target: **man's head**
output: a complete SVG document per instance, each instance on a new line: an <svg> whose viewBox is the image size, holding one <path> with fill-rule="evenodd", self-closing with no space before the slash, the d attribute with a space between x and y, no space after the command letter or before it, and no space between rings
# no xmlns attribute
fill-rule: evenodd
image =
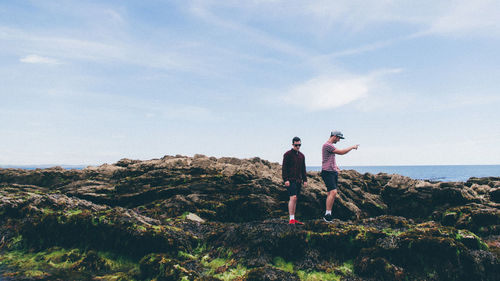
<svg viewBox="0 0 500 281"><path fill-rule="evenodd" d="M335 130L331 132L330 139L333 143L337 143L340 139L344 139L343 134L339 131Z"/></svg>
<svg viewBox="0 0 500 281"><path fill-rule="evenodd" d="M301 144L301 139L298 137L294 137L292 140L292 145L294 150L299 151Z"/></svg>

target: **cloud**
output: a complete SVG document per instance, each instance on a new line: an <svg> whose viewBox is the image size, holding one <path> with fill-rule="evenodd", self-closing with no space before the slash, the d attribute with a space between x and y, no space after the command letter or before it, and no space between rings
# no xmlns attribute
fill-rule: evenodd
<svg viewBox="0 0 500 281"><path fill-rule="evenodd" d="M310 54L306 50L294 44L271 35L267 32L250 26L238 19L231 19L222 17L217 15L217 11L212 11L223 6L228 5L234 9L242 9L241 5L234 3L215 3L208 1L193 1L189 7L189 12L200 19L211 25L238 32L240 34L244 34L246 38L251 38L252 42L259 44L282 53L294 56L302 57L306 57ZM247 7L247 4L243 3L243 6Z"/></svg>
<svg viewBox="0 0 500 281"><path fill-rule="evenodd" d="M189 42L175 40L169 41L169 49L160 49L138 42L116 38L110 38L106 40L90 39L79 37L78 32L73 32L78 35L59 35L57 31L55 35L45 35L30 31L14 28L7 28L0 26L0 40L4 40L4 44L0 46L0 52L18 54L23 52L27 53L36 50L47 55L43 56L33 54L20 59L21 62L30 63L60 64L61 62L51 57L57 57L69 63L82 61L100 63L121 63L167 71L180 71L209 74L210 65L206 62L201 60L194 54L185 51Z"/></svg>
<svg viewBox="0 0 500 281"><path fill-rule="evenodd" d="M62 63L57 60L52 58L40 56L35 54L31 55L29 55L21 58L20 61L20 62L27 63L38 64L42 64L57 65Z"/></svg>
<svg viewBox="0 0 500 281"><path fill-rule="evenodd" d="M311 79L295 86L291 88L283 99L288 104L306 108L311 111L318 111L327 110L343 106L364 98L377 89L380 82L378 78L387 74L396 73L400 72L400 69L391 69L387 70L382 70L366 75L357 75L359 76L347 75L337 76L333 77L329 76L322 76Z"/></svg>
<svg viewBox="0 0 500 281"><path fill-rule="evenodd" d="M322 77L320 78L315 78L298 85L292 88L289 94L285 99L287 103L299 106L304 106L311 111L324 110L330 109L342 106L366 96L369 90L369 79L361 77L360 78L340 79Z"/></svg>
<svg viewBox="0 0 500 281"><path fill-rule="evenodd" d="M500 2L496 0L476 0L474 1L459 1L454 5L450 5L451 7L444 13L438 17L432 22L428 31L429 33L462 35L477 35L496 36L500 35L500 23L498 20L500 13Z"/></svg>
<svg viewBox="0 0 500 281"><path fill-rule="evenodd" d="M247 20L257 18L261 21L299 23L296 19L302 19L296 29L309 31L324 36L332 31L349 32L360 32L386 24L397 24L402 28L406 27L412 33L418 33L424 35L436 34L443 35L477 35L496 36L500 35L500 21L497 20L500 13L500 2L496 0L448 0L442 1L420 0L417 4L412 1L349 0L332 1L328 0L306 1L268 0L241 1L229 0L227 1L197 1L193 2L196 7L203 6L205 11L210 9L212 14L220 15L218 19L222 21L223 11L231 10L239 12L226 13L225 17L237 21L241 25L253 21ZM241 19L237 19L235 15L238 15Z"/></svg>

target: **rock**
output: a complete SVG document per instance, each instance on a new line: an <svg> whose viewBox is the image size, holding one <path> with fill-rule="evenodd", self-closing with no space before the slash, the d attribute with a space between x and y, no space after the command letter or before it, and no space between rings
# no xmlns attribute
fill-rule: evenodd
<svg viewBox="0 0 500 281"><path fill-rule="evenodd" d="M22 250L28 255L45 253L49 249L75 249L80 255L37 258L48 269L45 278L73 279L84 275L88 279L107 279L210 280L233 278L237 280L295 280L305 274L335 274L346 280L499 280L500 232L500 177L472 178L465 182L444 183L414 180L400 175L378 174L361 174L355 171L342 171L339 176L339 188L333 211L334 221L330 225L321 221L327 191L318 172L308 172L308 184L299 197L296 216L306 225L288 225L288 195L281 180L281 165L257 158L246 159L209 157L202 155L190 157L176 155L146 161L123 159L114 164L75 170L65 170L57 167L30 171L18 169L0 169L0 252L0 264L13 271L17 262L5 259ZM117 273L103 257L100 250L135 261L135 267ZM27 279L32 272L20 268L15 275L18 279ZM54 268L53 263L63 263L67 261L73 264L64 268ZM285 261L286 271L275 264L276 259ZM116 275L99 275L110 272Z"/></svg>
<svg viewBox="0 0 500 281"><path fill-rule="evenodd" d="M375 258L371 258L366 256L361 256L356 259L355 264L356 269L358 273L362 276L371 277L377 280L393 280L398 281L407 280L408 278L402 268L390 263L389 261L384 258L379 257Z"/></svg>
<svg viewBox="0 0 500 281"><path fill-rule="evenodd" d="M203 223L206 221L204 220L195 214L191 213L189 213L186 217L186 219L201 223Z"/></svg>
<svg viewBox="0 0 500 281"><path fill-rule="evenodd" d="M490 198L493 202L500 203L500 188L491 188L488 193Z"/></svg>

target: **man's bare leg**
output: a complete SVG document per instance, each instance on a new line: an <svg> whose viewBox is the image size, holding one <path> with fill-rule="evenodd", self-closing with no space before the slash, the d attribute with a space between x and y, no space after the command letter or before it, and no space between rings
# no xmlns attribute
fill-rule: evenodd
<svg viewBox="0 0 500 281"><path fill-rule="evenodd" d="M297 196L295 195L291 196L290 197L290 198L288 206L290 216L294 216L295 215L295 211L297 202Z"/></svg>
<svg viewBox="0 0 500 281"><path fill-rule="evenodd" d="M331 212L334 202L337 192L337 191L338 190L334 189L330 191L329 191L327 196L326 203L326 209L327 213L329 211Z"/></svg>

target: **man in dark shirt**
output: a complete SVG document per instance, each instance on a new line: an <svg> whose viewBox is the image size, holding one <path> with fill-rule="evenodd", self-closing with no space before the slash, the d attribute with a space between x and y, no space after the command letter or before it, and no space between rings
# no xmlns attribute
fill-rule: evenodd
<svg viewBox="0 0 500 281"><path fill-rule="evenodd" d="M297 196L299 195L302 185L307 186L307 182L305 160L305 156L299 151L301 146L301 141L299 137L294 137L292 141L292 149L286 152L283 157L282 172L282 177L284 181L285 187L287 188L290 199L288 204L288 208L290 216L289 224L303 224L303 223L295 219L295 213L297 201Z"/></svg>

